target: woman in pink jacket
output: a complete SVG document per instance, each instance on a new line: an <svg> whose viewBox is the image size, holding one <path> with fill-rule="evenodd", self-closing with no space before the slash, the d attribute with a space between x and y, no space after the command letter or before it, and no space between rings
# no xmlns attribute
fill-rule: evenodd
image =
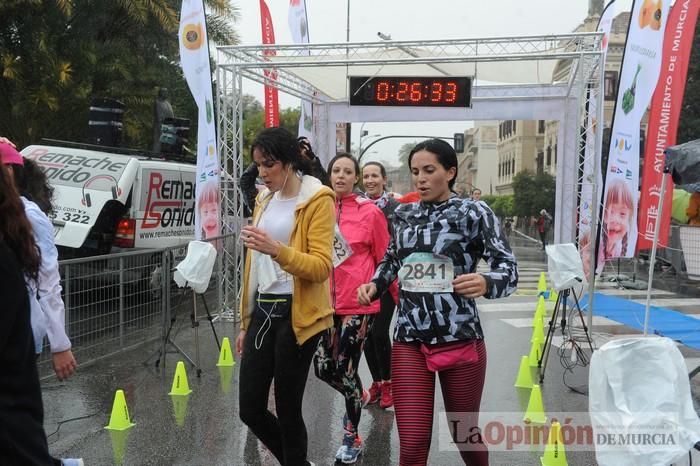
<svg viewBox="0 0 700 466"><path fill-rule="evenodd" d="M322 336L314 361L316 375L344 395L346 403L346 413L343 418L344 437L336 456L337 460L347 464L355 462L362 451L363 443L357 431L363 405L369 401L369 394L363 387L357 371L366 338L375 316L381 308L378 300L365 307L358 303L356 290L362 284L370 280L377 265L385 254L389 241L389 234L385 216L373 202L354 192L360 173L358 161L348 154L340 154L330 161L328 171L332 186L336 194L336 211L337 225L333 259L334 269L331 278L331 292L335 311L334 326Z"/></svg>

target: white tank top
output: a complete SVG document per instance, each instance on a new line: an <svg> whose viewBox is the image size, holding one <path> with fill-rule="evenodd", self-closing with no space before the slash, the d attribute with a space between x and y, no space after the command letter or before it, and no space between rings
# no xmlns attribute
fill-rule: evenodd
<svg viewBox="0 0 700 466"><path fill-rule="evenodd" d="M261 215L258 227L266 232L272 239L280 242L285 245L288 245L290 237L294 224L294 212L298 197L294 197L289 199L280 200L277 193L275 193ZM293 277L289 274L281 269L278 263L273 260L272 263L275 271L276 279L265 288L258 286L258 292L272 294L292 294L293 286ZM260 253L253 254L253 260L257 260Z"/></svg>

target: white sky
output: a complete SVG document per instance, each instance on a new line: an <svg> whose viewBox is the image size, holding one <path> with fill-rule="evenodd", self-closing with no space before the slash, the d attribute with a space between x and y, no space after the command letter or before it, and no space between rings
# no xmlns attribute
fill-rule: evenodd
<svg viewBox="0 0 700 466"><path fill-rule="evenodd" d="M588 0L466 0L306 0L309 23L309 34L311 43L346 42L348 1L350 2L350 42L379 40L377 32L388 34L395 40L467 38L567 33L583 22L588 10ZM448 136L472 126L471 122L418 122L414 123L368 123L363 127L371 135L407 134ZM242 44L261 44L259 0L233 0L240 10L242 16L235 26L240 35ZM276 43L287 44L292 42L287 21L289 0L266 0L274 24ZM390 139L373 145L385 160L393 159L399 146L411 139ZM246 80L244 92L255 96L262 102L262 86ZM280 108L297 107L300 100L280 92ZM616 0L617 12L629 10L633 0ZM353 124L352 142L358 144L360 124ZM365 147L373 139L368 136L363 143Z"/></svg>

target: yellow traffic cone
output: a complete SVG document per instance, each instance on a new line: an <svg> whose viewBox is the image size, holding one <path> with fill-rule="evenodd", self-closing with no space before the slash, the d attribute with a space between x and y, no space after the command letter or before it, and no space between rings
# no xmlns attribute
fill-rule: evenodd
<svg viewBox="0 0 700 466"><path fill-rule="evenodd" d="M562 438L559 422L554 421L552 424L549 431L548 440L545 449L544 454L541 458L541 466L568 466L566 458L565 447Z"/></svg>
<svg viewBox="0 0 700 466"><path fill-rule="evenodd" d="M532 388L527 408L523 420L530 423L545 424L547 419L544 410L540 386L535 383Z"/></svg>
<svg viewBox="0 0 700 466"><path fill-rule="evenodd" d="M543 327L543 323L542 319L536 318L534 319L533 332L531 342L538 341L542 344L545 340L545 337Z"/></svg>
<svg viewBox="0 0 700 466"><path fill-rule="evenodd" d="M537 309L540 313L543 319L546 318L547 314L546 301L543 295L538 298L538 307Z"/></svg>
<svg viewBox="0 0 700 466"><path fill-rule="evenodd" d="M233 366L235 363L231 349L230 343L228 337L224 337L222 342L219 359L217 365L218 367L227 366Z"/></svg>
<svg viewBox="0 0 700 466"><path fill-rule="evenodd" d="M171 390L168 395L187 395L192 392L189 388L184 362L178 361L175 373Z"/></svg>
<svg viewBox="0 0 700 466"><path fill-rule="evenodd" d="M538 292L545 292L547 289L547 282L545 272L541 272L538 282L538 284L537 288Z"/></svg>
<svg viewBox="0 0 700 466"><path fill-rule="evenodd" d="M533 325L534 327L534 322L538 320L542 322L544 321L545 317L545 311L542 306L539 303L533 317ZM542 297L540 297L541 301Z"/></svg>
<svg viewBox="0 0 700 466"><path fill-rule="evenodd" d="M536 340L531 342L531 349L529 355L529 363L530 367L537 367L541 355L542 349L542 343L538 340Z"/></svg>
<svg viewBox="0 0 700 466"><path fill-rule="evenodd" d="M128 430L119 431L115 430L110 430L109 432L112 445L114 461L115 465L122 465L124 462L124 455L126 447L128 435L129 435L130 431Z"/></svg>
<svg viewBox="0 0 700 466"><path fill-rule="evenodd" d="M184 426L185 418L186 418L189 396L171 395L171 399L173 404L173 410L176 423L180 427Z"/></svg>
<svg viewBox="0 0 700 466"><path fill-rule="evenodd" d="M233 372L233 366L219 366L220 382L220 386L222 393L227 394L230 390Z"/></svg>
<svg viewBox="0 0 700 466"><path fill-rule="evenodd" d="M130 421L129 413L123 390L117 390L115 396L109 423L104 429L122 431L133 427L135 424Z"/></svg>
<svg viewBox="0 0 700 466"><path fill-rule="evenodd" d="M514 387L519 388L532 388L533 384L531 372L529 362L529 356L522 356L520 365L517 377L515 382Z"/></svg>

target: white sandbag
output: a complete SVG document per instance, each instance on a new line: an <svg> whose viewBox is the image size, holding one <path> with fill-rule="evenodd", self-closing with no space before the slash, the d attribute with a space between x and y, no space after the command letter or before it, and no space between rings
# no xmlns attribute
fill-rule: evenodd
<svg viewBox="0 0 700 466"><path fill-rule="evenodd" d="M580 255L576 247L571 243L547 245L545 249L548 259L548 275L553 288L558 291L574 287L579 285L583 282L584 276L583 266Z"/></svg>
<svg viewBox="0 0 700 466"><path fill-rule="evenodd" d="M208 286L216 259L217 251L211 243L200 241L191 241L188 246L187 254L184 260L177 265L174 274L174 280L179 287L189 286L197 293L204 293Z"/></svg>
<svg viewBox="0 0 700 466"><path fill-rule="evenodd" d="M693 407L687 370L683 357L673 341L664 337L640 337L611 340L593 353L591 361L589 380L589 411L593 428L597 462L601 466L644 466L669 465L684 457L700 438L700 421Z"/></svg>

